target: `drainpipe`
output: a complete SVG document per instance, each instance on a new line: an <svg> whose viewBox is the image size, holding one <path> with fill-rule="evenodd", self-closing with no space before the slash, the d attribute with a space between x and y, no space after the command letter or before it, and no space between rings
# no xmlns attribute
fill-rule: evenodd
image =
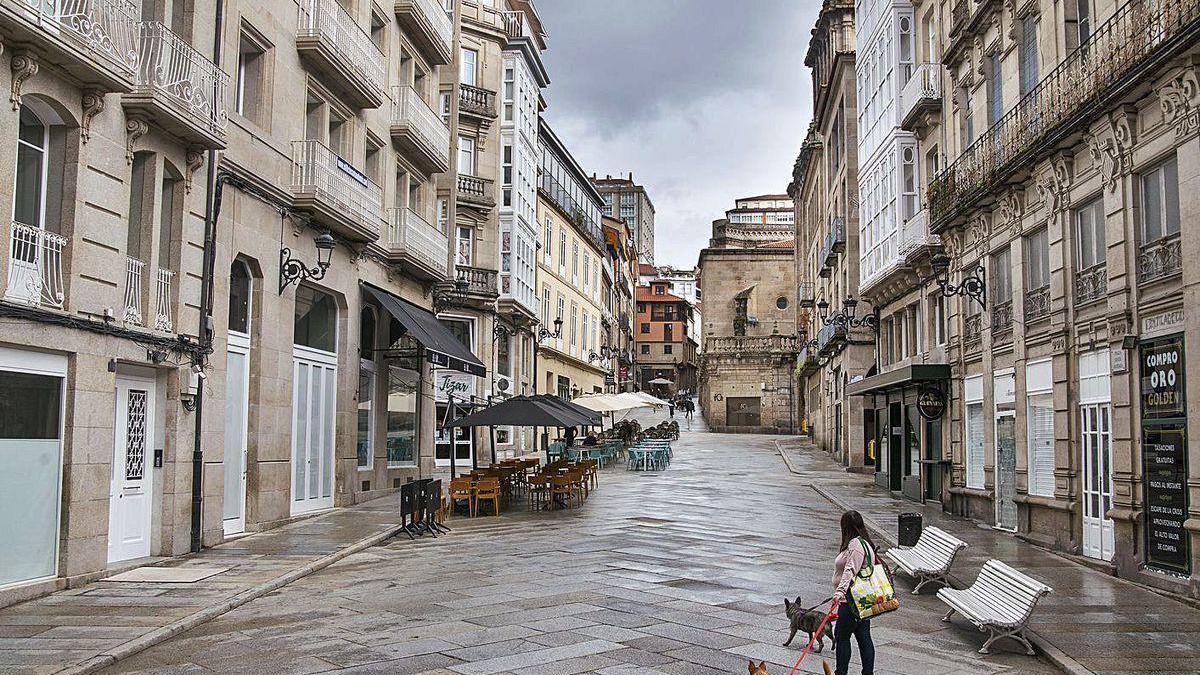
<svg viewBox="0 0 1200 675"><path fill-rule="evenodd" d="M202 347L211 347L212 341L211 313L212 309L217 217L220 201L217 177L217 150L208 150L205 232L201 284L199 322L197 335ZM202 383L197 387L192 460L191 511L191 530L190 551L199 552L202 547L203 467L202 435L204 387ZM217 0L215 8L215 21L213 43L213 63L220 68L222 38L224 18L224 0Z"/></svg>

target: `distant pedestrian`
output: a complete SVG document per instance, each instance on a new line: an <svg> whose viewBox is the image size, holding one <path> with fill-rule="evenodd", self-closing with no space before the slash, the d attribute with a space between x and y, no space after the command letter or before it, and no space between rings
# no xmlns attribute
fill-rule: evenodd
<svg viewBox="0 0 1200 675"><path fill-rule="evenodd" d="M668 401L668 407L670 418L674 419L675 413L675 399L673 398Z"/></svg>
<svg viewBox="0 0 1200 675"><path fill-rule="evenodd" d="M684 402L684 406L685 414L686 419L691 420L695 409L695 404L691 398L687 398Z"/></svg>
<svg viewBox="0 0 1200 675"><path fill-rule="evenodd" d="M575 427L568 427L565 431L564 435L565 447L572 447L576 436L577 432Z"/></svg>
<svg viewBox="0 0 1200 675"><path fill-rule="evenodd" d="M851 635L855 638L858 646L863 675L873 675L875 651L870 631L870 619L860 619L851 605L846 601L852 581L866 564L867 556L871 556L872 564L878 564L878 559L861 514L851 509L841 516L841 538L840 551L835 562L835 574L833 578L835 589L832 597L837 608L837 619L834 631L836 675L847 675L851 656Z"/></svg>

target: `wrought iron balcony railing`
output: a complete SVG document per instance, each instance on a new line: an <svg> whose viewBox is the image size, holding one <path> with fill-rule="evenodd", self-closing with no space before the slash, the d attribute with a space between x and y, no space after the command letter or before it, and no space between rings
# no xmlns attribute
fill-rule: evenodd
<svg viewBox="0 0 1200 675"><path fill-rule="evenodd" d="M0 0L0 24L5 26L6 45L10 49L27 40L31 43L44 46L62 56L55 58L56 64L93 86L99 85L107 91L129 91L138 63L137 35L140 7L134 0Z"/></svg>
<svg viewBox="0 0 1200 675"><path fill-rule="evenodd" d="M1135 83L1147 64L1167 58L1188 44L1200 27L1200 0L1132 0L1122 6L1012 108L958 156L954 162L935 178L929 189L929 202L935 231L939 231L967 214L981 197L1003 184L1013 173L1027 166L1077 129L1084 129L1092 117L1103 109L1103 103ZM965 8L966 0L953 6L957 26L960 3Z"/></svg>
<svg viewBox="0 0 1200 675"><path fill-rule="evenodd" d="M1181 240L1179 235L1173 235L1141 246L1138 255L1138 280L1140 284L1146 284L1165 279L1180 273L1182 269L1182 263Z"/></svg>
<svg viewBox="0 0 1200 675"><path fill-rule="evenodd" d="M709 354L794 354L797 350L797 340L795 336L779 335L769 335L765 336L730 336L712 337L708 339L705 348Z"/></svg>
<svg viewBox="0 0 1200 675"><path fill-rule="evenodd" d="M451 63L452 57L453 25L444 6L436 0L396 0L394 7L397 17L409 36L425 54L431 65L445 65Z"/></svg>
<svg viewBox="0 0 1200 675"><path fill-rule="evenodd" d="M63 281L63 261L68 239L59 234L13 221L11 228L7 278L4 299L33 306L64 308L66 296Z"/></svg>
<svg viewBox="0 0 1200 675"><path fill-rule="evenodd" d="M299 207L312 210L317 219L347 236L359 240L373 240L378 238L380 225L383 218L383 189L369 179L366 175L319 141L306 140L292 142L293 160L292 190Z"/></svg>
<svg viewBox="0 0 1200 675"><path fill-rule="evenodd" d="M403 255L443 279L448 278L448 268L449 246L448 236L416 212L409 208L394 208L392 212L389 241L389 247L393 254Z"/></svg>
<svg viewBox="0 0 1200 675"><path fill-rule="evenodd" d="M156 277L155 306L155 317L154 328L161 331L169 332L173 331L173 317L171 297L172 288L175 272L165 269L158 269Z"/></svg>
<svg viewBox="0 0 1200 675"><path fill-rule="evenodd" d="M302 52L311 54L326 71L337 78L359 107L379 107L386 99L387 76L384 56L366 32L337 0L299 0L297 46Z"/></svg>
<svg viewBox="0 0 1200 675"><path fill-rule="evenodd" d="M832 267L836 262L836 254L844 251L846 239L844 223L843 218L837 217L831 220L829 230L827 234L821 251L820 258L823 266L828 267Z"/></svg>
<svg viewBox="0 0 1200 675"><path fill-rule="evenodd" d="M1107 296L1107 271L1105 263L1100 263L1077 273L1075 277L1075 304L1080 306L1101 300Z"/></svg>
<svg viewBox="0 0 1200 675"><path fill-rule="evenodd" d="M815 286L813 282L805 282L803 281L798 283L798 290L797 294L799 307L805 307L810 308L814 306L815 302Z"/></svg>
<svg viewBox="0 0 1200 675"><path fill-rule="evenodd" d="M132 257L128 257L126 267L123 320L127 323L141 325L143 321L145 301L145 262Z"/></svg>
<svg viewBox="0 0 1200 675"><path fill-rule="evenodd" d="M480 87L464 84L460 84L460 111L486 118L496 118L498 114L496 103L496 92Z"/></svg>
<svg viewBox="0 0 1200 675"><path fill-rule="evenodd" d="M443 120L412 86L402 85L393 88L392 134L406 149L411 151L422 166L433 174L448 171L450 160L450 133Z"/></svg>
<svg viewBox="0 0 1200 675"><path fill-rule="evenodd" d="M942 65L938 63L924 63L917 67L903 88L901 95L901 127L909 129L919 126L918 119L925 112L940 109L942 97Z"/></svg>
<svg viewBox="0 0 1200 675"><path fill-rule="evenodd" d="M1028 291L1025 296L1023 305L1024 313L1024 319L1026 322L1035 321L1049 316L1051 309L1050 287L1048 285Z"/></svg>
<svg viewBox="0 0 1200 675"><path fill-rule="evenodd" d="M227 120L225 104L229 76L181 37L159 22L140 22L138 26L138 68L136 72L134 92L126 97L127 105L136 103L143 98L161 103L161 109L179 122L185 136L197 140L207 140L206 146L223 147Z"/></svg>
<svg viewBox="0 0 1200 675"><path fill-rule="evenodd" d="M832 353L846 341L847 333L847 327L843 324L832 324L822 327L817 335L817 349L818 353L824 356Z"/></svg>
<svg viewBox="0 0 1200 675"><path fill-rule="evenodd" d="M993 304L991 308L991 320L990 325L993 343L997 344L1010 342L1013 334L1013 302L1010 300L1005 302Z"/></svg>

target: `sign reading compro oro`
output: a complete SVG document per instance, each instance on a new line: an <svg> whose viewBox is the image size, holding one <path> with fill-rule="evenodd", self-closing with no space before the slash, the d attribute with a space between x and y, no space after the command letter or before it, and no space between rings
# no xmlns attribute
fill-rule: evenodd
<svg viewBox="0 0 1200 675"><path fill-rule="evenodd" d="M1173 336L1144 343L1141 350L1141 406L1143 419L1181 417L1186 414L1184 403L1185 380L1184 373L1184 349L1182 336Z"/></svg>

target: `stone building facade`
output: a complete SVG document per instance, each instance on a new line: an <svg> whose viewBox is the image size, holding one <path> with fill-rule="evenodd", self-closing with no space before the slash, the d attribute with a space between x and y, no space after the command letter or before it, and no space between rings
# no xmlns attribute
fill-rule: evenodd
<svg viewBox="0 0 1200 675"><path fill-rule="evenodd" d="M1184 224L1197 208L1193 190L1200 164L1196 58L1200 11L1198 3L983 3L921 2L899 8L912 32L914 62L899 80L897 127L915 136L922 203L896 228L927 244L941 243L950 269L942 269L937 258L903 255L904 270L870 286L894 319L915 327L915 350L895 350L896 336L880 342L884 361L911 358L947 363L947 405L939 440L921 435L925 449L936 440L945 468L933 493L929 474L919 470L921 491L910 496L941 498L946 508L1044 545L1095 559L1125 577L1191 596L1200 595L1197 566L1200 561L1200 422L1186 414L1200 394L1200 384L1185 377L1197 368L1195 294L1197 271L1183 262L1200 252ZM976 294L942 298L942 287Z"/></svg>
<svg viewBox="0 0 1200 675"><path fill-rule="evenodd" d="M699 380L699 398L706 423L715 431L746 433L796 433L801 415L793 374L797 343L795 332L796 321L794 243L789 239L745 246L739 244L705 248L699 255L698 274L706 309L703 322L703 350ZM715 230L725 221L716 221Z"/></svg>
<svg viewBox="0 0 1200 675"><path fill-rule="evenodd" d="M690 334L692 307L685 299L670 292L670 281L656 279L635 288L635 313L634 317L637 373L635 378L636 390L648 392L661 398L684 392L695 392L697 383L697 336Z"/></svg>
<svg viewBox="0 0 1200 675"><path fill-rule="evenodd" d="M798 305L796 332L801 343L796 366L797 385L803 398L803 431L811 435L816 444L853 470L865 470L862 401L844 396L849 383L867 374L874 365L874 331L838 320L857 309L860 253L857 134L859 116L855 66L855 19L853 2L838 0L824 3L813 32L804 64L812 70L814 118L795 164L788 192L795 202L795 257Z"/></svg>
<svg viewBox="0 0 1200 675"><path fill-rule="evenodd" d="M633 391L635 370L635 337L633 321L635 310L634 294L637 283L638 262L631 229L624 221L608 216L602 216L602 225L613 275L612 299L613 323L609 335L610 374L613 378L612 384L607 386L606 391L615 392Z"/></svg>
<svg viewBox="0 0 1200 675"><path fill-rule="evenodd" d="M655 210L653 204L645 187L634 182L632 172L625 177L614 177L610 175L600 178L593 174L592 179L594 185L603 198L605 214L625 221L634 232L636 252L640 263L654 265L655 229Z"/></svg>

